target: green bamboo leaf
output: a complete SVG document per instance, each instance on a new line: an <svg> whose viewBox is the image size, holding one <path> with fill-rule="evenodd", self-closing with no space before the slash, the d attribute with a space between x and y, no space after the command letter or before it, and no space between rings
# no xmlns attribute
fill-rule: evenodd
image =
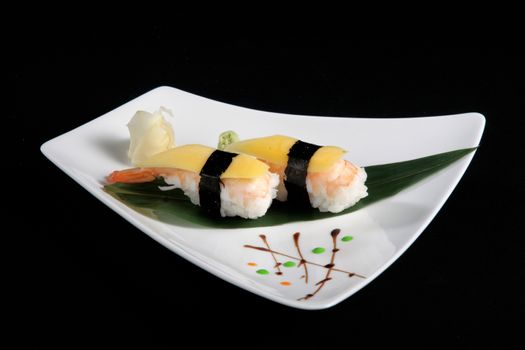
<svg viewBox="0 0 525 350"><path fill-rule="evenodd" d="M477 148L467 148L406 161L394 163L370 166L365 168L368 175L367 184L369 195L354 206L340 213L322 213L315 209L307 210L294 208L286 203L275 201L265 216L255 220L251 220L239 218L213 218L206 215L199 207L192 204L186 196L180 190L160 191L158 187L167 185L161 178L153 182L141 184L114 184L103 186L106 192L140 213L167 223L188 226L204 226L222 228L263 227L298 221L306 221L327 218L342 215L358 210L378 201L392 196L427 177L436 173L461 158L475 150Z"/></svg>

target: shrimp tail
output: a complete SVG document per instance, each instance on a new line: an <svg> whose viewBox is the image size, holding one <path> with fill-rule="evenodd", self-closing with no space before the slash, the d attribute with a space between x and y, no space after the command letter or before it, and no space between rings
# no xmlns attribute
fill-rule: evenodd
<svg viewBox="0 0 525 350"><path fill-rule="evenodd" d="M158 174L154 170L145 168L135 168L118 171L114 171L107 177L107 181L109 184L120 183L141 183L150 182L155 180Z"/></svg>

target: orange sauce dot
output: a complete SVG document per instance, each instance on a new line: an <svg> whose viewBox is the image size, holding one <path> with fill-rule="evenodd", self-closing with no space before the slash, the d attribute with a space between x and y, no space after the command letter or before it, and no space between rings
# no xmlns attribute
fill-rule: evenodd
<svg viewBox="0 0 525 350"><path fill-rule="evenodd" d="M257 266L257 264L253 262L250 262L246 265L251 266Z"/></svg>
<svg viewBox="0 0 525 350"><path fill-rule="evenodd" d="M290 286L291 284L292 283L287 281L284 281L280 282L281 285L286 286Z"/></svg>

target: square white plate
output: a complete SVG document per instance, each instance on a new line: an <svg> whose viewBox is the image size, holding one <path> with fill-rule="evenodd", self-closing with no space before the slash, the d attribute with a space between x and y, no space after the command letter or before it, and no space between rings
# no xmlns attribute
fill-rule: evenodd
<svg viewBox="0 0 525 350"><path fill-rule="evenodd" d="M190 225L182 221L178 224L166 224L139 214L103 191L104 179L111 171L130 167L126 154L129 140L126 124L137 110L153 111L163 106L173 111L175 117L171 121L175 130L176 144L198 143L215 147L219 134L226 130L235 130L243 139L275 134L287 134L312 143L337 145L349 151L346 158L362 166L395 162L478 145L484 128L485 120L481 114L474 113L422 118L374 119L302 116L257 111L211 100L169 87L159 87L92 121L45 143L41 148L46 157L101 201L151 237L176 253L204 269L231 283L264 297L289 306L305 309L320 309L334 306L363 287L381 273L405 251L431 221L455 187L472 159L472 153L436 174L394 196L352 213L332 218L306 222L297 222L272 227L241 229L215 229ZM330 233L333 228L340 228L341 232L337 239L338 250L330 281L318 283L325 279L333 248ZM293 239L294 232L300 232L299 247L307 263L308 279L306 284L304 265L297 267L298 252ZM247 245L266 247L260 235L264 235L272 250L291 257L245 247ZM311 251L316 247L326 248L323 254L315 254ZM301 298L313 293L320 287L319 291L306 300ZM284 263L290 261L297 264L286 268ZM342 241L344 236L352 236L351 241ZM283 264L276 269L274 259Z"/></svg>

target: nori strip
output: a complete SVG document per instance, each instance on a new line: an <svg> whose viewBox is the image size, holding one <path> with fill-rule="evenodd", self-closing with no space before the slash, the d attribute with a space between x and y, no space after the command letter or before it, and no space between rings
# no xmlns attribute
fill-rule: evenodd
<svg viewBox="0 0 525 350"><path fill-rule="evenodd" d="M302 208L311 206L306 186L306 179L309 162L311 158L318 149L322 147L317 145L308 143L298 140L290 149L288 155L288 162L285 171L285 178L284 183L288 193L288 202Z"/></svg>
<svg viewBox="0 0 525 350"><path fill-rule="evenodd" d="M220 198L220 176L230 165L233 159L237 154L226 152L219 150L215 150L206 161L200 173L199 191L200 207L206 212L214 216L220 216L221 201Z"/></svg>

